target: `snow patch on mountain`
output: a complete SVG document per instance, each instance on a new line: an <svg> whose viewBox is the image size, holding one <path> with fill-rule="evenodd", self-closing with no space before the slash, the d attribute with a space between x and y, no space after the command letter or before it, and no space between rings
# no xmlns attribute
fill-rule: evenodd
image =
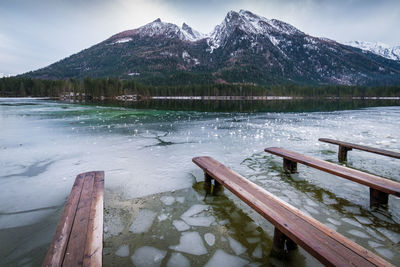
<svg viewBox="0 0 400 267"><path fill-rule="evenodd" d="M283 35L304 34L293 26L278 20L273 19L271 20L261 16L256 15L249 11L241 10L239 12L231 11L229 12L222 23L216 26L210 35L207 41L210 48L209 50L211 53L216 49L225 45L229 37L234 31L239 30L247 34L248 36L253 35L260 35L267 36L275 46L279 45L280 41L278 37Z"/></svg>
<svg viewBox="0 0 400 267"><path fill-rule="evenodd" d="M351 42L346 42L343 44L358 48L362 49L362 50L371 52L378 55L389 59L396 60L400 61L400 45L398 46L394 46L392 47L386 44L378 42L378 43L359 41L349 41Z"/></svg>
<svg viewBox="0 0 400 267"><path fill-rule="evenodd" d="M145 37L149 37L160 36L168 38L178 38L184 41L188 41L193 42L206 38L207 36L193 29L185 23L182 26L182 28L172 23L164 22L159 18L158 19L139 28L122 32L115 35L110 38L111 44L122 43L128 42L132 40L132 37L136 36Z"/></svg>

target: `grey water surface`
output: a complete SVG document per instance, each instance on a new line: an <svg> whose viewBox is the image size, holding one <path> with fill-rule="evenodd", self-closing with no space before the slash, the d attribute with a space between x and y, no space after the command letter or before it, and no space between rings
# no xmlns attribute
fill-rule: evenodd
<svg viewBox="0 0 400 267"><path fill-rule="evenodd" d="M219 196L207 196L202 189L203 173L190 161L193 157L203 155L211 156L293 206L396 265L400 265L400 198L390 196L388 209L370 209L369 204L369 190L365 186L300 165L298 174L288 175L282 171L282 159L263 152L265 147L278 146L337 163L337 146L318 142L319 137L333 138L400 152L400 103L395 101L282 101L264 102L250 101L204 102L196 101L144 102L119 104L78 104L27 98L0 98L0 266L40 266L75 178L82 171L105 170L105 216L103 261L105 266L225 266L311 266L320 264L301 248L285 260L271 254L273 227L266 221L226 190ZM400 160L354 150L348 153L348 166L400 182Z"/></svg>

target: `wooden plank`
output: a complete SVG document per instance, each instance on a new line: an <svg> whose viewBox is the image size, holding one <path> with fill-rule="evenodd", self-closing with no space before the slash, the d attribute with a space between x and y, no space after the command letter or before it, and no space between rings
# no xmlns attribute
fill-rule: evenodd
<svg viewBox="0 0 400 267"><path fill-rule="evenodd" d="M319 141L328 143L338 145L349 148L352 148L377 154L388 156L394 158L400 159L400 153L392 151L385 150L377 148L361 145L350 143L332 139L324 138L318 138Z"/></svg>
<svg viewBox="0 0 400 267"><path fill-rule="evenodd" d="M95 172L94 183L94 189L92 195L92 204L91 202L88 230L84 255L83 266L93 266L98 267L102 266L102 260L103 238L103 222L104 188L104 172L100 171Z"/></svg>
<svg viewBox="0 0 400 267"><path fill-rule="evenodd" d="M83 264L84 251L86 246L86 241L88 229L89 221L89 217L91 208L92 196L94 181L95 173L89 172L90 173L85 173L84 182L81 195L71 233L64 259L63 266L82 266Z"/></svg>
<svg viewBox="0 0 400 267"><path fill-rule="evenodd" d="M56 230L49 248L44 260L41 266L61 266L67 246L78 204L81 194L83 182L84 174L79 174L76 178L70 194L65 205L64 209L58 224Z"/></svg>
<svg viewBox="0 0 400 267"><path fill-rule="evenodd" d="M303 213L297 209L279 199L265 190L232 171L217 161L209 157L195 157L192 161L224 186L231 191L275 226L281 232L296 243L301 246L323 264L331 266L393 266L378 256L355 243Z"/></svg>
<svg viewBox="0 0 400 267"><path fill-rule="evenodd" d="M365 185L378 190L385 193L390 194L397 196L400 196L400 183L394 181L370 174L328 162L310 157L299 153L275 147L265 148L265 151L278 156L318 169L361 184Z"/></svg>

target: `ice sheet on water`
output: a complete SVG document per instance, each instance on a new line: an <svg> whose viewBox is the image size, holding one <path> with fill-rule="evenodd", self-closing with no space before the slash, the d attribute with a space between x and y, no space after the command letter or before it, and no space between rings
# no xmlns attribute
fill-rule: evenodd
<svg viewBox="0 0 400 267"><path fill-rule="evenodd" d="M167 266L168 267L190 267L190 263L188 259L180 253L172 253L172 255L168 261Z"/></svg>
<svg viewBox="0 0 400 267"><path fill-rule="evenodd" d="M197 204L189 208L185 213L181 215L181 218L188 224L192 226L199 226L208 227L213 223L215 222L215 218L212 216L199 216L199 214L205 211L210 209L210 206L207 205Z"/></svg>
<svg viewBox="0 0 400 267"><path fill-rule="evenodd" d="M181 217L190 217L198 214L210 208L210 206L208 205L198 204L196 204L192 206L184 213L183 213Z"/></svg>
<svg viewBox="0 0 400 267"><path fill-rule="evenodd" d="M197 217L182 217L183 220L188 224L192 226L197 226L208 227L213 223L215 222L215 218L211 216L199 216Z"/></svg>
<svg viewBox="0 0 400 267"><path fill-rule="evenodd" d="M336 220L332 218L327 218L327 222L328 221L333 224L338 226L341 225L341 222Z"/></svg>
<svg viewBox="0 0 400 267"><path fill-rule="evenodd" d="M392 259L394 256L393 252L386 248L376 248L375 250L384 257L388 259Z"/></svg>
<svg viewBox="0 0 400 267"><path fill-rule="evenodd" d="M378 231L394 243L397 244L400 242L400 234L394 232L390 230L383 228L377 228Z"/></svg>
<svg viewBox="0 0 400 267"><path fill-rule="evenodd" d="M368 241L368 245L373 248L376 248L382 246L384 245L373 241Z"/></svg>
<svg viewBox="0 0 400 267"><path fill-rule="evenodd" d="M185 201L185 197L177 197L176 200L177 202L182 203Z"/></svg>
<svg viewBox="0 0 400 267"><path fill-rule="evenodd" d="M180 238L180 243L176 246L170 246L169 248L177 251L184 252L189 254L198 255L202 255L207 253L207 251L201 238L198 232L183 232Z"/></svg>
<svg viewBox="0 0 400 267"><path fill-rule="evenodd" d="M211 233L206 233L204 236L204 238L206 242L209 246L213 246L215 243L215 235Z"/></svg>
<svg viewBox="0 0 400 267"><path fill-rule="evenodd" d="M175 198L171 196L162 196L160 199L164 204L170 206L168 205L172 205L175 202Z"/></svg>
<svg viewBox="0 0 400 267"><path fill-rule="evenodd" d="M190 227L190 226L185 223L184 221L178 220L174 220L173 223L174 227L179 231L185 231L191 228Z"/></svg>
<svg viewBox="0 0 400 267"><path fill-rule="evenodd" d="M241 243L231 237L228 237L229 243L233 251L234 251L236 255L239 255L243 253L247 250Z"/></svg>
<svg viewBox="0 0 400 267"><path fill-rule="evenodd" d="M353 230L350 230L347 232L353 235L361 238L369 238L370 236L365 233L358 230L351 229Z"/></svg>
<svg viewBox="0 0 400 267"><path fill-rule="evenodd" d="M160 222L165 220L168 219L168 214L163 213L157 216L158 221L160 221Z"/></svg>
<svg viewBox="0 0 400 267"><path fill-rule="evenodd" d="M123 245L119 247L115 253L117 256L122 257L128 257L129 255L129 246L127 245Z"/></svg>
<svg viewBox="0 0 400 267"><path fill-rule="evenodd" d="M231 255L220 249L218 249L204 267L220 267L224 266L235 267L240 267L244 266L249 263L248 261L239 257Z"/></svg>
<svg viewBox="0 0 400 267"><path fill-rule="evenodd" d="M143 233L148 231L151 227L153 223L156 216L156 212L146 209L140 209L135 218L129 229L131 232L136 233Z"/></svg>
<svg viewBox="0 0 400 267"><path fill-rule="evenodd" d="M353 216L357 219L356 220L363 224L372 224L372 221L369 219L365 217L357 216Z"/></svg>
<svg viewBox="0 0 400 267"><path fill-rule="evenodd" d="M348 218L342 218L342 221L346 222L354 226L362 228L362 225L358 222L355 220Z"/></svg>
<svg viewBox="0 0 400 267"><path fill-rule="evenodd" d="M262 258L262 249L260 243L254 250L252 254L253 257L258 258Z"/></svg>
<svg viewBox="0 0 400 267"><path fill-rule="evenodd" d="M130 257L133 263L136 267L159 267L164 257L166 256L167 252L153 247L148 246L144 246L135 250L134 254Z"/></svg>
<svg viewBox="0 0 400 267"><path fill-rule="evenodd" d="M260 241L260 238L258 237L249 237L251 238L247 238L247 242L251 244L252 244L256 243Z"/></svg>
<svg viewBox="0 0 400 267"><path fill-rule="evenodd" d="M114 214L115 215L107 214L106 213L104 220L104 236L106 240L109 237L114 236L120 234L123 230L125 226L123 221L118 215Z"/></svg>

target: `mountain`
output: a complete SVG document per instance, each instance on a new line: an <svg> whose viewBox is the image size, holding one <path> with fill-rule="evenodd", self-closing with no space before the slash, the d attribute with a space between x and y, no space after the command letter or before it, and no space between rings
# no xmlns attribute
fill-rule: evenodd
<svg viewBox="0 0 400 267"><path fill-rule="evenodd" d="M201 34L184 23L181 27L158 19L137 29L121 32L100 43L42 69L24 74L29 77L45 79L58 79L96 77L113 77L138 80L146 84L157 85L208 84L219 83L247 83L265 85L284 83L360 85L375 85L400 84L400 63L354 47L341 44L332 40L311 36L282 21L265 18L244 10L238 12L230 11L221 23L208 35Z"/></svg>
<svg viewBox="0 0 400 267"><path fill-rule="evenodd" d="M349 42L343 43L350 46L359 48L365 51L368 51L378 55L389 59L396 60L400 61L400 45L398 46L392 46L392 47L386 44L382 43L376 43L360 41L353 41Z"/></svg>

